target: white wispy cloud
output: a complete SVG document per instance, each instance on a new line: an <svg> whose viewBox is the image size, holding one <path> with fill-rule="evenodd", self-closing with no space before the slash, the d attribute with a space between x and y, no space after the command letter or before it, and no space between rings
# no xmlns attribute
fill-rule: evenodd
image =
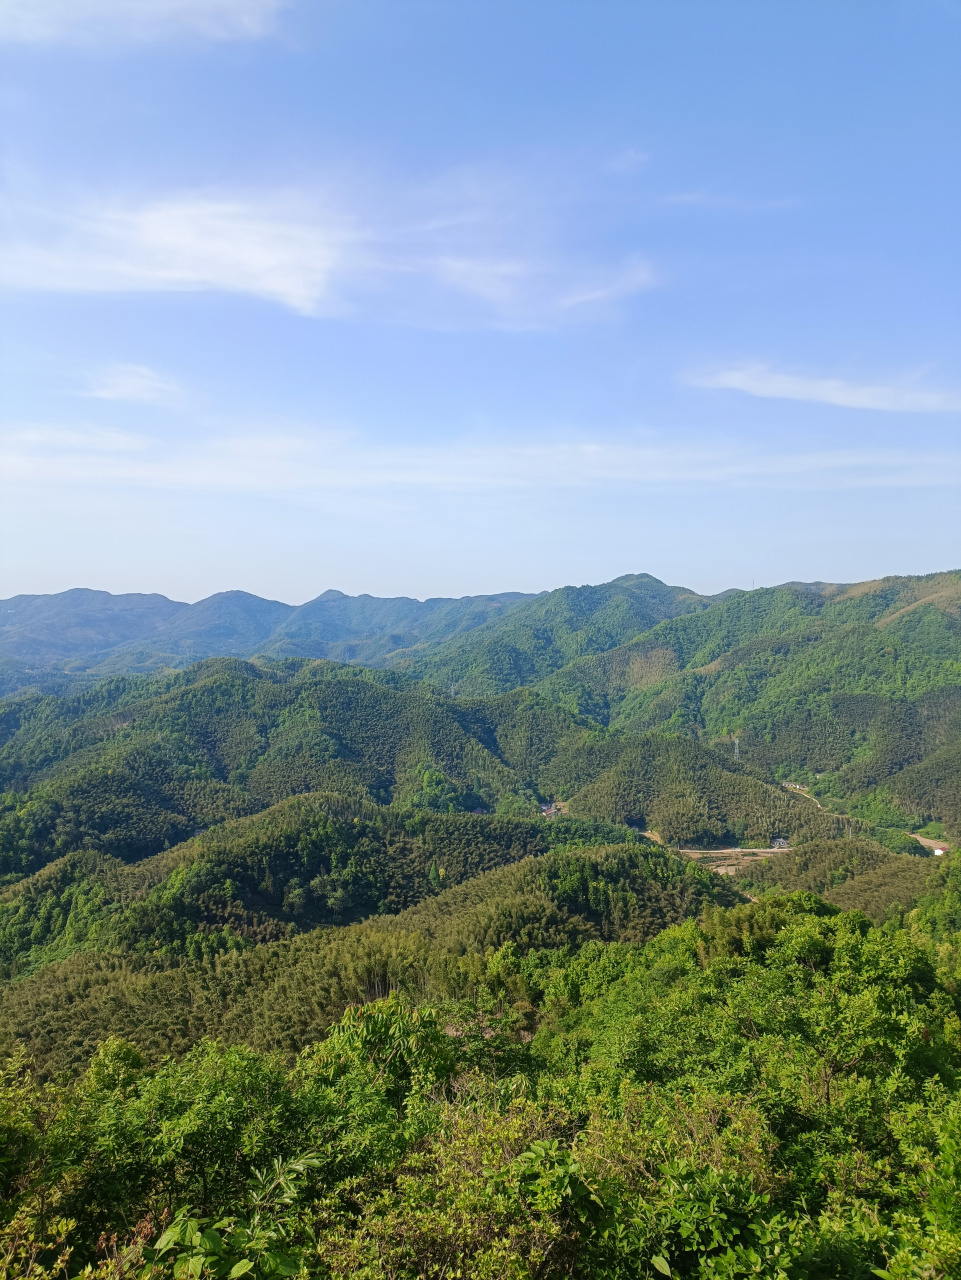
<svg viewBox="0 0 961 1280"><path fill-rule="evenodd" d="M145 203L125 202L8 202L0 263L0 287L31 291L86 293L217 291L248 295L286 306L305 315L375 313L382 319L444 324L479 323L534 327L590 316L657 283L654 267L638 254L614 263L589 262L564 252L541 226L539 209L523 206L515 191L461 178L418 190L323 198L301 194L245 195L190 193Z"/></svg>
<svg viewBox="0 0 961 1280"><path fill-rule="evenodd" d="M961 393L896 383L856 383L837 378L804 376L781 372L760 364L750 364L712 372L689 375L685 380L696 386L739 391L757 397L821 403L841 407L889 412L934 413L961 411Z"/></svg>
<svg viewBox="0 0 961 1280"><path fill-rule="evenodd" d="M643 260L631 258L611 269L589 269L557 265L547 261L461 256L427 256L420 265L425 277L452 291L484 302L503 318L518 324L536 325L591 307L597 308L653 287L658 280L652 265Z"/></svg>
<svg viewBox="0 0 961 1280"><path fill-rule="evenodd" d="M748 442L684 444L539 438L512 440L456 440L437 445L383 446L346 431L255 429L230 434L197 436L173 442L136 434L83 427L33 425L8 428L0 434L0 469L9 484L49 486L138 485L157 488L264 493L300 493L530 490L548 483L552 489L628 484L641 488L676 484L755 488L832 489L955 486L961 481L961 451L872 449L762 450Z"/></svg>
<svg viewBox="0 0 961 1280"><path fill-rule="evenodd" d="M87 389L79 394L92 398L113 401L153 404L174 404L182 399L183 389L176 383L147 366L122 363L116 363L101 370L90 377Z"/></svg>
<svg viewBox="0 0 961 1280"><path fill-rule="evenodd" d="M343 267L350 237L344 224L313 209L309 217L278 198L271 202L189 195L137 206L89 205L57 212L23 205L9 207L7 241L0 269L0 286L33 291L88 293L216 290L246 294L277 302L306 314L315 314L329 292L334 268Z"/></svg>
<svg viewBox="0 0 961 1280"><path fill-rule="evenodd" d="M27 43L69 42L86 44L92 43L157 40L186 35L215 39L255 38L263 35L269 30L278 11L287 0L0 0L0 40Z"/></svg>
<svg viewBox="0 0 961 1280"><path fill-rule="evenodd" d="M559 297L560 305L572 308L592 304L604 303L627 297L655 286L658 281L658 275L652 264L642 259L632 257L605 277L596 275L591 279L585 279L573 287L572 291Z"/></svg>
<svg viewBox="0 0 961 1280"><path fill-rule="evenodd" d="M15 466L30 468L31 460L38 461L46 456L53 460L81 456L93 460L110 455L120 455L149 448L151 442L149 438L127 431L84 425L45 425L22 425L0 431L0 446L5 456L13 460Z"/></svg>

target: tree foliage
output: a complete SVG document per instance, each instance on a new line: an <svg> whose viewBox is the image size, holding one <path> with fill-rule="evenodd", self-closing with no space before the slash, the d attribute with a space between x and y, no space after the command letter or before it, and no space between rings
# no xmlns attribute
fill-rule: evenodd
<svg viewBox="0 0 961 1280"><path fill-rule="evenodd" d="M447 1273L496 1278L764 1277L955 1276L961 1261L961 1223L956 1194L961 1146L961 1037L957 1003L921 935L885 929L801 893L727 908L715 906L640 943L591 940L579 946L489 953L470 999L426 999L401 992L353 1008L295 1053L201 1039L180 1058L152 1058L121 1039L107 1039L73 1082L41 1082L22 1056L11 1058L0 1085L4 1207L0 1245L8 1277L28 1254L48 1275L179 1276L431 1277ZM577 906L590 899L590 885L565 889ZM558 884L571 879L563 854L551 872Z"/></svg>

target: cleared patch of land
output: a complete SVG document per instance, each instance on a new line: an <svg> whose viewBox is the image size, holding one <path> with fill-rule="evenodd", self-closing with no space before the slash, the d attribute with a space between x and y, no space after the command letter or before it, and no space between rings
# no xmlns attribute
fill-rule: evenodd
<svg viewBox="0 0 961 1280"><path fill-rule="evenodd" d="M689 849L678 850L681 854L721 875L740 875L747 871L752 865L771 857L776 853L785 851L780 848L742 850L737 848L707 851Z"/></svg>

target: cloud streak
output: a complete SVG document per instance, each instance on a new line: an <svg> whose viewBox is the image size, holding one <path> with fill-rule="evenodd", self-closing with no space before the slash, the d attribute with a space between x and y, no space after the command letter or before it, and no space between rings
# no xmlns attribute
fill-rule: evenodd
<svg viewBox="0 0 961 1280"><path fill-rule="evenodd" d="M245 295L286 307L305 316L368 315L400 323L540 327L595 317L657 283L655 268L637 253L603 264L565 253L535 207L508 184L476 176L473 182L442 181L418 191L343 193L339 199L299 193L244 195L196 192L145 202L33 203L10 201L0 259L0 288L21 291L105 294L209 291Z"/></svg>
<svg viewBox="0 0 961 1280"><path fill-rule="evenodd" d="M961 479L961 451L858 450L762 451L747 443L690 445L543 438L515 441L453 441L438 445L384 446L347 432L269 429L195 438L170 443L148 436L81 426L12 426L0 435L0 467L10 484L50 486L125 486L270 494L320 494L399 491L521 491L549 487L572 489L619 485L643 488L677 484L802 489L904 488L957 485Z"/></svg>
<svg viewBox="0 0 961 1280"><path fill-rule="evenodd" d="M824 404L840 407L887 412L936 413L961 411L961 394L906 385L854 383L835 378L801 376L777 371L760 364L751 364L714 372L689 376L686 381L700 387L740 391L755 397L781 399Z"/></svg>
<svg viewBox="0 0 961 1280"><path fill-rule="evenodd" d="M344 268L350 234L345 226L328 217L305 218L276 200L273 204L202 196L186 196L133 207L113 205L83 208L63 214L21 207L11 210L9 238L0 273L0 285L9 289L71 293L217 291L246 294L281 304L304 314L316 314L329 293L334 268Z"/></svg>
<svg viewBox="0 0 961 1280"><path fill-rule="evenodd" d="M183 394L182 388L176 383L166 378L147 366L131 364L117 363L102 370L90 379L87 390L81 394L90 398L131 403L170 405L180 401Z"/></svg>
<svg viewBox="0 0 961 1280"><path fill-rule="evenodd" d="M277 13L287 0L3 0L0 4L0 41L34 44L55 43L92 44L164 40L184 35L219 40L258 38L269 32Z"/></svg>

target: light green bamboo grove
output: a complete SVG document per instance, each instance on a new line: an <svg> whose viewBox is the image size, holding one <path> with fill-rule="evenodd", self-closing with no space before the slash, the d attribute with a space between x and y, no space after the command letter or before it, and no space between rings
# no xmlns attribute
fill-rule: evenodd
<svg viewBox="0 0 961 1280"><path fill-rule="evenodd" d="M727 908L716 906L641 943L590 941L553 948L507 945L474 952L469 998L440 997L443 975L426 964L418 981L435 989L419 1002L401 977L386 999L349 1007L338 1022L294 1052L202 1039L180 1057L153 1057L118 1038L107 1039L73 1082L39 1078L22 1055L10 1058L3 1080L3 1276L620 1277L950 1277L961 1267L961 1217L955 1192L961 1168L961 1031L954 992L958 942L909 927L876 927L805 892ZM271 1001L277 1043L288 1013L279 985ZM309 981L285 988L291 1002L316 989Z"/></svg>

